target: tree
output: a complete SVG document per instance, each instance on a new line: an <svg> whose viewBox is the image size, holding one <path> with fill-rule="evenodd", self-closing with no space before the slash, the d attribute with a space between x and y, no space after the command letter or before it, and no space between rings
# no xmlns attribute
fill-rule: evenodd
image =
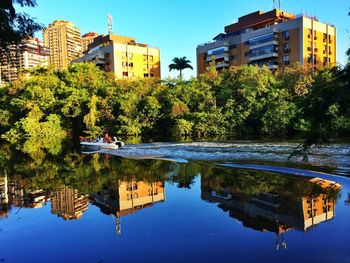
<svg viewBox="0 0 350 263"><path fill-rule="evenodd" d="M14 6L15 3L21 6L34 7L37 5L36 0L1 0L0 3L0 54L6 52L9 45L13 44L17 44L23 39L29 36L33 37L35 32L43 29L44 27L26 13L16 13Z"/></svg>
<svg viewBox="0 0 350 263"><path fill-rule="evenodd" d="M174 63L173 63L169 65L169 71L176 70L180 71L180 79L182 79L183 75L183 70L188 68L193 70L193 67L189 64L192 62L185 57L179 58L180 57L175 57L173 60Z"/></svg>

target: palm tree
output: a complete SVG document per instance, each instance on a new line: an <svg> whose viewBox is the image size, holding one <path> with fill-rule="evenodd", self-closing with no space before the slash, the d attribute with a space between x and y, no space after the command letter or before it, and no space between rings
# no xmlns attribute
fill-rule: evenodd
<svg viewBox="0 0 350 263"><path fill-rule="evenodd" d="M187 68L192 69L193 71L193 67L189 64L192 62L185 57L179 58L180 57L175 57L173 60L174 63L173 63L169 65L169 69L170 71L175 70L179 70L180 72L180 79L182 79L183 75L182 71Z"/></svg>

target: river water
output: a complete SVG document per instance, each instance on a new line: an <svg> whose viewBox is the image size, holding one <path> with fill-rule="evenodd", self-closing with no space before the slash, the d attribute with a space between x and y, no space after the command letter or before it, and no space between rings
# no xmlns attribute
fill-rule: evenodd
<svg viewBox="0 0 350 263"><path fill-rule="evenodd" d="M93 149L65 150L58 156L52 156L44 152L38 152L29 156L6 147L0 148L0 262L323 262L350 262L350 145L345 143L334 144L311 150L307 163L300 157L288 158L298 145L291 143L263 143L253 142L211 143L199 142L195 143L149 143L130 145L118 150L97 151Z"/></svg>

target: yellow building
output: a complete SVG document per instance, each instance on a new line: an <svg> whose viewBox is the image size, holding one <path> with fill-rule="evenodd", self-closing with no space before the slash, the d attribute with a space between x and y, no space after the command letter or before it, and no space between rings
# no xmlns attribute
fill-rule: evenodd
<svg viewBox="0 0 350 263"><path fill-rule="evenodd" d="M82 49L82 53L84 54L88 52L89 46L92 42L93 44L94 39L100 35L94 32L90 32L85 34L84 34L81 39Z"/></svg>
<svg viewBox="0 0 350 263"><path fill-rule="evenodd" d="M225 27L225 32L218 35L210 42L197 46L197 65L198 75L205 73L209 66L215 65L219 72L232 66L238 66L244 64L252 64L261 66L265 65L272 69L277 69L296 62L309 66L315 69L319 69L325 66L331 66L336 64L336 28L331 25L322 23L316 18L303 15L295 15L275 8L274 10L267 12L258 11L239 18L237 23L232 24Z"/></svg>
<svg viewBox="0 0 350 263"><path fill-rule="evenodd" d="M116 233L121 235L121 217L129 215L148 207L150 207L154 204L165 200L165 190L163 182L150 182L150 183L142 181L118 181L118 183L109 185L108 189L103 190L99 193L91 195L91 200L95 206L100 207L101 211L109 215L111 214L116 217Z"/></svg>
<svg viewBox="0 0 350 263"><path fill-rule="evenodd" d="M77 58L82 54L81 39L80 30L72 23L68 21L60 20L55 20L52 24L49 24L48 28L44 32L44 40L45 46L49 47L50 51L50 64L55 66L59 69L63 69L67 68L71 61Z"/></svg>
<svg viewBox="0 0 350 263"><path fill-rule="evenodd" d="M24 39L18 44L9 46L9 54L3 53L0 57L0 84L16 80L21 70L33 68L37 66L44 66L48 65L49 57L49 51L39 39L29 37Z"/></svg>
<svg viewBox="0 0 350 263"><path fill-rule="evenodd" d="M160 71L160 49L150 47L146 44L137 43L134 38L115 35L111 34L104 36L99 36L94 39L94 42L89 45L89 51L84 56L74 60L75 63L82 62L92 62L107 72L113 72L116 78L152 78L150 77L160 78L161 74Z"/></svg>

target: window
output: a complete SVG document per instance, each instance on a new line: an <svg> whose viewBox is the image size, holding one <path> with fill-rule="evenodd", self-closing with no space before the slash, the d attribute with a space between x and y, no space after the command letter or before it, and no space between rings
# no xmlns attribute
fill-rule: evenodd
<svg viewBox="0 0 350 263"><path fill-rule="evenodd" d="M153 62L153 56L151 56L153 55L149 56L149 61Z"/></svg>
<svg viewBox="0 0 350 263"><path fill-rule="evenodd" d="M290 48L289 43L285 43L284 45L283 43L283 49L285 53L286 53L290 52Z"/></svg>
<svg viewBox="0 0 350 263"><path fill-rule="evenodd" d="M229 49L233 49L237 48L237 44L233 44L229 46Z"/></svg>
<svg viewBox="0 0 350 263"><path fill-rule="evenodd" d="M129 67L133 67L134 66L132 62L130 64L129 62Z"/></svg>
<svg viewBox="0 0 350 263"><path fill-rule="evenodd" d="M133 58L133 53L128 53L128 57L131 58Z"/></svg>
<svg viewBox="0 0 350 263"><path fill-rule="evenodd" d="M229 59L232 61L236 60L237 59L237 55L231 55Z"/></svg>
<svg viewBox="0 0 350 263"><path fill-rule="evenodd" d="M290 36L289 31L284 31L282 32L282 36L285 40L289 40Z"/></svg>
<svg viewBox="0 0 350 263"><path fill-rule="evenodd" d="M290 55L284 55L283 57L283 61L285 65L289 64L290 63L289 56Z"/></svg>
<svg viewBox="0 0 350 263"><path fill-rule="evenodd" d="M128 76L128 72L123 72L123 76L126 77Z"/></svg>
<svg viewBox="0 0 350 263"><path fill-rule="evenodd" d="M127 67L127 62L122 62L122 67Z"/></svg>
<svg viewBox="0 0 350 263"><path fill-rule="evenodd" d="M149 74L148 73L144 73L144 77L149 77Z"/></svg>

